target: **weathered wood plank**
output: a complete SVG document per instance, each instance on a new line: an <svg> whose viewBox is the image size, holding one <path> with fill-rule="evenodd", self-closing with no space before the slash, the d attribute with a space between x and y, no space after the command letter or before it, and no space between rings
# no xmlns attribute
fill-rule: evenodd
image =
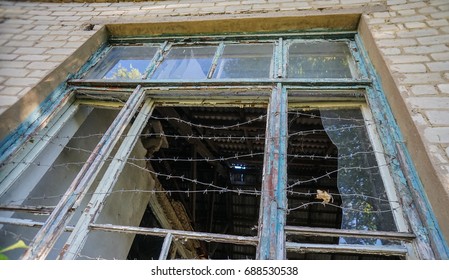
<svg viewBox="0 0 449 280"><path fill-rule="evenodd" d="M83 212L76 225L74 231L70 236L60 253L59 258L64 259L74 259L82 249L87 239L88 232L88 225L96 220L104 205L104 201L115 185L126 163L128 158L136 143L140 134L147 122L153 109L153 101L147 100L144 104L132 126L129 130L125 139L120 146L112 162L103 176L86 208Z"/></svg>
<svg viewBox="0 0 449 280"><path fill-rule="evenodd" d="M196 232L188 231L174 230L155 228L149 228L126 226L122 226L106 224L91 224L90 227L93 230L99 230L113 232L119 232L131 234L136 234L149 235L163 237L170 233L176 238L183 238L197 240L209 241L221 243L239 244L248 245L256 245L258 241L257 242L257 237L253 237L232 235L211 233Z"/></svg>
<svg viewBox="0 0 449 280"><path fill-rule="evenodd" d="M287 93L280 84L273 90L270 102L269 108L265 146L264 166L262 184L262 198L259 220L259 243L256 254L256 259L285 259L285 239L284 228L286 220L286 189L287 182L286 169L287 147Z"/></svg>
<svg viewBox="0 0 449 280"><path fill-rule="evenodd" d="M173 237L174 236L170 233L169 233L165 236L164 241L161 250L159 258L159 260L166 260L169 252L170 250L171 245Z"/></svg>
<svg viewBox="0 0 449 280"><path fill-rule="evenodd" d="M375 238L392 240L413 241L416 237L413 233L403 232L396 232L374 231L351 230L345 229L322 228L310 227L285 226L285 231L287 235L315 236L338 237L342 237L369 238Z"/></svg>
<svg viewBox="0 0 449 280"><path fill-rule="evenodd" d="M302 253L339 253L362 254L382 255L395 256L400 256L404 257L408 252L406 248L401 246L385 246L363 245L344 245L322 244L306 244L300 243L286 242L286 247L287 251L290 251Z"/></svg>
<svg viewBox="0 0 449 280"><path fill-rule="evenodd" d="M5 211L22 212L35 214L42 215L49 215L56 208L53 206L38 206L8 205L0 205L0 211Z"/></svg>

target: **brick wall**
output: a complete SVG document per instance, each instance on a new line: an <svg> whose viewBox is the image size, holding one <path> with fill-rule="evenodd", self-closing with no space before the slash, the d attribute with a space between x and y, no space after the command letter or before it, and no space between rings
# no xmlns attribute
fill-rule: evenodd
<svg viewBox="0 0 449 280"><path fill-rule="evenodd" d="M401 99L405 102L408 113L411 117L423 142L439 181L445 188L443 201L448 199L449 185L449 0L323 0L319 1L307 0L181 0L175 1L100 3L46 3L1 1L0 9L0 114L5 112L67 58L102 26L107 23L162 21L177 19L192 19L207 17L231 18L261 15L285 14L294 15L323 14L339 11L362 11L369 28L392 75ZM93 23L93 29L87 28Z"/></svg>

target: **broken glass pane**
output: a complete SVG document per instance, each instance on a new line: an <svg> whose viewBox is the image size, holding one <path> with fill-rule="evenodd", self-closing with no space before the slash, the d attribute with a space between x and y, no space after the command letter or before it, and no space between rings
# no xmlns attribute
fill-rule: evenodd
<svg viewBox="0 0 449 280"><path fill-rule="evenodd" d="M288 121L289 136L288 143L288 206L287 225L302 226L377 231L396 231L396 227L375 154L367 133L365 121L359 109L322 109L313 111L297 110L290 110ZM386 240L375 239L324 237L304 237L291 239L298 242L329 244L353 244L386 245Z"/></svg>
<svg viewBox="0 0 449 280"><path fill-rule="evenodd" d="M86 79L95 79L132 80L141 79L149 65L158 48L157 47L139 46L114 46L96 67L87 74Z"/></svg>
<svg viewBox="0 0 449 280"><path fill-rule="evenodd" d="M361 112L357 109L348 109L344 110L320 110L322 122L326 132L338 150L338 177L337 182L339 191L341 196L342 220L341 229L351 229L381 231L396 231L396 228L389 201L388 200L373 148L370 142ZM347 238L340 238L340 243L355 243Z"/></svg>
<svg viewBox="0 0 449 280"><path fill-rule="evenodd" d="M289 78L351 78L355 76L351 71L353 67L354 62L349 50L348 45L344 42L301 42L292 44L289 48L289 54L287 74Z"/></svg>
<svg viewBox="0 0 449 280"><path fill-rule="evenodd" d="M170 51L162 63L157 69L151 79L204 79L206 78L212 63L213 58L217 47L173 47Z"/></svg>
<svg viewBox="0 0 449 280"><path fill-rule="evenodd" d="M224 79L229 78L269 78L272 61L273 51L273 44L258 44L256 45L226 45L223 53L220 59L219 59L217 67L212 78Z"/></svg>

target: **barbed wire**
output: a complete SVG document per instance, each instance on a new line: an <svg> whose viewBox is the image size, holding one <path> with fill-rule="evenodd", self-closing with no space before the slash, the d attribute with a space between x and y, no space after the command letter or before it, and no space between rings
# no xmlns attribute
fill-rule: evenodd
<svg viewBox="0 0 449 280"><path fill-rule="evenodd" d="M207 187L205 189L193 191L194 190L129 190L116 190L106 193L90 192L91 195L96 194L112 194L128 192L150 193L154 194L159 193L165 193L170 195L173 193L183 193L187 195L195 193L201 193L205 194L214 192L220 194L230 192L240 195L253 195L260 196L261 192L255 188L254 190L234 189L230 186L226 187L221 187L216 185L212 182L204 182L184 176L186 175L167 174L150 170L131 161L147 161L148 159L131 158L125 163L144 172L152 174L157 178L163 178L166 180L176 179ZM375 166L363 167L358 166L354 167L341 167L327 172L320 176L314 176L306 180L298 180L287 186L287 190L290 194L305 195L311 195L310 191L306 193L302 192L293 191L293 188L300 185L306 185L310 183L318 183L319 180L325 178L331 178L332 175L341 171L378 169L382 165L373 165ZM60 195L29 197L18 200L11 201L8 203L21 203L32 200L45 200L58 198L62 198L64 195ZM363 194L341 194L335 193L332 195L350 196L358 196L362 198L366 198L370 196ZM58 167L74 165L81 165L85 162L68 162L70 163L56 164ZM111 156L107 161L122 160ZM35 164L39 166L45 166L41 164L32 162L28 162L24 164ZM384 199L377 197L370 197L383 202ZM185 161L194 161L194 159L180 159ZM240 154L239 156L229 158L236 159L241 158ZM172 158L173 161L180 160L175 158ZM224 158L215 160L225 160ZM252 156L250 154L244 156ZM160 159L153 159L159 161ZM382 166L388 166L388 164Z"/></svg>
<svg viewBox="0 0 449 280"><path fill-rule="evenodd" d="M301 111L289 110L288 113L290 115L301 116L305 116L314 119L316 118L330 120L347 121L351 121L362 122L367 123L374 122L374 120L370 120L363 118L352 118L332 117L326 117L322 116L319 114L309 113L305 113Z"/></svg>
<svg viewBox="0 0 449 280"><path fill-rule="evenodd" d="M125 189L113 190L109 192L99 192L95 191L86 193L89 195L108 195L126 193L141 193L156 194L161 193L170 195L178 193L185 194L191 194L195 193L200 194L217 193L222 194L229 191L224 189L215 189L193 190L159 190ZM359 197L363 199L369 198L380 202L399 203L399 201L391 200L379 197L371 196L366 194L350 193L345 193L331 192L327 192L334 197ZM61 194L60 195L42 196L28 197L24 199L10 201L6 206L13 205L30 200L45 200L49 199L62 198L66 195ZM305 192L289 190L287 192L288 195L304 196L305 197L315 196L318 193L309 191ZM250 193L246 192L243 190L234 190L239 195L253 195L260 196L262 191L255 189ZM38 207L44 207L48 208L53 206L44 205L46 206L35 206ZM310 191L315 188L309 187Z"/></svg>
<svg viewBox="0 0 449 280"><path fill-rule="evenodd" d="M144 133L132 135L120 136L122 138L132 137L132 138L140 136L141 137L162 137L180 139L214 140L212 141L225 140L230 141L235 140L240 141L253 140L258 141L263 140L266 138L265 134L262 134L254 136L228 135L224 136L214 135L201 135L191 134L187 135L175 134L170 134L158 132L159 133ZM304 130L296 132L291 133L286 136L275 136L268 138L271 140L276 139L280 137L285 137L290 138L294 136L306 136L321 133L340 131L344 131L350 129L365 128L365 125L349 125L342 127L338 128L326 129L318 129ZM93 137L101 137L105 134L94 134L79 136L55 136L53 137L46 134L44 135L37 135L32 137L34 141L40 140L44 140L51 141L48 139L85 139ZM110 134L109 137L115 137L115 135ZM217 130L222 128L216 128Z"/></svg>
<svg viewBox="0 0 449 280"><path fill-rule="evenodd" d="M357 209L349 207L343 207L343 206L332 203L314 202L308 202L306 203L302 203L301 205L290 208L288 208L287 213L288 214L290 213L289 212L297 210L302 208L306 208L311 205L317 205L328 206L341 209L347 211L357 212L369 214L370 214L390 213L397 210L401 207L393 207L395 208L390 207L390 209L378 210L373 210Z"/></svg>
<svg viewBox="0 0 449 280"><path fill-rule="evenodd" d="M256 118L253 118L245 122L237 123L233 125L225 126L208 126L187 121L183 119L174 117L158 117L151 114L150 119L160 120L164 120L168 121L171 120L188 125L192 127L205 128L213 130L225 130L233 128L238 128L245 125L265 119L267 115L266 113L265 115L261 115ZM33 135L33 141L39 140L43 140L52 138L57 139L85 139L93 137L102 137L105 133L98 133L86 135L72 136L51 136L47 134L42 134L36 133L38 134ZM119 136L123 138L127 137L146 136L164 136L168 137L171 135L167 135L158 133L149 133L147 134L121 135ZM205 136L200 136L190 135L190 137L207 137ZM115 137L119 135L111 135L109 136Z"/></svg>
<svg viewBox="0 0 449 280"><path fill-rule="evenodd" d="M204 128L214 130L227 130L235 128L238 128L245 125L250 124L254 122L264 120L267 116L267 114L265 114L253 119L251 119L245 122L239 123L239 122L233 125L212 126L199 124L187 121L186 120L174 117L163 117L151 116L149 119L170 121L170 120L186 124L193 127Z"/></svg>
<svg viewBox="0 0 449 280"><path fill-rule="evenodd" d="M376 200L380 202L399 203L401 203L399 201L395 200L391 200L379 197L372 196L364 194L348 193L340 194L342 193L330 192L331 191L327 192L327 193L334 197L359 197L363 199L371 199ZM309 197L311 196L315 196L318 194L315 192L301 192L289 190L288 189L287 194L293 195L297 195Z"/></svg>
<svg viewBox="0 0 449 280"><path fill-rule="evenodd" d="M289 116L306 117L312 119L347 121L351 122L328 127L296 131L292 128L287 135L268 138L262 133L255 135L239 135L233 130L261 121L265 121L269 115L265 114L229 125L208 125L197 123L174 117L161 117L152 115L149 119L171 122L178 122L193 128L197 128L196 133L192 132L187 135L161 132L148 132L131 135L107 135L111 137L119 137L123 140L127 137L162 137L174 139L226 142L237 143L242 143L250 141L257 142L263 141L267 143L281 137L295 140L299 137L317 134L323 135L329 132L347 131L354 129L366 129L366 125L375 121L358 118L323 117L317 114L294 111L288 111ZM143 157L130 157L126 159L110 156L104 158L104 162L121 161L126 160L126 165L159 179L162 186L164 181L175 180L194 185L199 189L194 190L191 188L174 190L120 189L116 185L114 190L103 193L92 191L87 195L101 194L108 195L129 193L154 194L163 193L170 196L174 194L184 194L188 196L195 193L201 194L215 193L219 194L232 193L238 195L262 196L260 185L243 188L229 182L223 187L214 182L206 182L181 174L155 171L150 168L137 164L141 162L190 162L202 162L209 163L220 162L243 161L248 158L265 156L264 152L251 152L213 157L161 157L152 155ZM291 153L287 154L288 159L333 160L349 159L362 155L370 155L381 154L387 158L387 162L383 165L339 167L331 170L320 170L324 174L317 176L302 176L309 178L300 180L293 180L286 185L287 193L291 196L300 196L309 197L316 194L310 191L298 191L299 186L313 190L319 186L315 185L322 179L329 178L340 172L370 170L374 170L394 164L394 157L383 152L369 150L336 156L327 154L323 155ZM38 134L32 136L32 141L44 141L49 144L56 145L69 151L92 154L94 150L79 147L61 143L60 140L83 140L103 137L106 133L94 133L87 135L58 135L52 136L45 133ZM70 168L74 166L82 166L86 162L78 161L46 164L34 161L29 161L25 159L18 161L10 161L4 165L10 165L23 164L27 166L40 166L52 169L59 168ZM333 196L348 197L355 197L363 200L372 199L379 202L400 203L397 201L390 201L382 196L378 197L368 195L361 193L328 193ZM40 200L39 201L64 198L65 194L45 195L33 196L8 201L9 204ZM393 206L389 209L383 210L377 210L355 209L331 203L325 203L326 206L335 207L349 211L355 211L367 213L376 213L391 212L398 208ZM323 204L322 200L303 203L284 210L289 212L317 204ZM118 98L111 98L111 101L125 102ZM254 131L265 129L255 127ZM82 257L96 259L92 257L79 255ZM221 135L220 130L228 135ZM289 121L293 124L294 118ZM209 130L215 131L212 134Z"/></svg>
<svg viewBox="0 0 449 280"><path fill-rule="evenodd" d="M252 153L238 154L232 156L213 158L196 158L188 157L190 158L174 157L146 157L140 158L132 157L128 157L128 161L145 161L163 162L167 161L180 162L227 162L229 161L247 158L251 158L264 155L264 152L250 152ZM366 152L357 152L340 156L335 156L327 155L323 156L312 154L313 155L299 154L287 154L287 157L292 158L310 159L313 160L317 159L329 160L350 159L360 155L381 154L390 157L390 155L384 152L372 151ZM12 161L5 164L6 165L14 165L21 164L29 166L37 166L55 168L74 165L84 165L86 161L75 162L71 162L48 164L44 164L40 162L22 160L20 161ZM65 146L66 149L90 154L95 152L92 150L75 147ZM124 159L111 156L104 159L105 162L120 161Z"/></svg>
<svg viewBox="0 0 449 280"><path fill-rule="evenodd" d="M317 117L315 118L334 120L346 120L350 121L363 122L363 125L346 125L340 128L333 129L329 130L321 129L308 130L292 133L287 136L303 135L307 135L319 132L334 131L356 128L364 128L366 123L375 123L371 120L352 118L340 118L324 117L313 114L294 112L289 111L289 114L311 117L312 118ZM215 126L199 124L174 117L160 117L152 115L151 114L150 119L161 120L172 120L192 127L205 128L213 130L227 130L233 128L238 128L245 125L262 120L268 116L265 114L241 123L225 126L226 125ZM146 133L148 134L130 135L121 135L121 137L151 136L178 137L185 136L194 139L205 139L212 140L206 137L212 137L212 139L228 139L228 137L213 136L199 135L201 136L193 135L173 135L161 133ZM58 139L84 139L92 137L100 137L104 135L102 133L74 136L50 136L46 134L38 134L33 135L33 140L43 140L51 138ZM116 137L116 135L110 135L110 137ZM241 138L240 136L235 138ZM252 139L247 137L246 137L248 139Z"/></svg>
<svg viewBox="0 0 449 280"><path fill-rule="evenodd" d="M211 141L225 140L231 142L236 140L243 143L249 140L261 141L266 139L263 135L258 135L253 137L243 136L233 136L229 135L225 136L209 136L203 135L197 136L193 135L183 135L159 133L148 133L144 134L140 134L137 136L145 137L149 137L153 136L158 137L165 137L169 138L193 140L193 139L202 140L213 140ZM69 150L73 150L90 154L94 151L78 147L73 147L56 142L57 139L61 139L61 137L55 137L51 140L49 135L44 135L41 139L48 137L47 142ZM330 130L313 129L315 130L308 130L296 132L289 135L288 137L303 135L302 136L313 134L320 132L325 132ZM71 139L84 139L92 136L99 137L103 136L105 134L90 134L92 135L78 136L71 137ZM26 160L18 162L16 161L12 160L2 164L2 166L20 164L18 163L27 164ZM222 157L219 159L210 159L206 158L202 159L195 159L198 161L208 161L227 160ZM331 130L333 131L356 128L361 128L365 126L351 126L350 128L346 127ZM362 153L370 153L374 151L367 152L363 152L353 153L349 155L345 155L344 157L350 157ZM295 155L289 154L289 157L303 158L307 155ZM259 155L263 153L250 153L249 156ZM331 157L327 155L320 157L324 159L328 159ZM312 158L318 158L321 156L309 155ZM135 137L138 135L129 135L126 137ZM234 159L236 159L241 156L234 156ZM382 152L383 155L391 156L387 154ZM179 161L175 157L173 161ZM338 159L343 158L340 155ZM273 138L269 140L275 140ZM171 160L167 158L166 160Z"/></svg>
<svg viewBox="0 0 449 280"><path fill-rule="evenodd" d="M95 191L86 193L89 195L105 195L120 194L127 193L156 194L160 193L169 195L178 193L187 194L191 194L195 193L200 194L216 193L221 194L228 192L232 192L238 195L252 195L261 196L261 191L256 189L249 192L241 189L239 190L230 190L226 188L222 189L215 189L193 190L159 190L125 189L113 190L109 192L99 192ZM357 194L353 193L343 194L332 192L327 192L331 195L335 197L359 197L363 199L370 198L379 201L387 202L392 203L399 203L399 201L395 201L386 199L379 197L372 196L364 194ZM42 196L28 197L24 199L12 201L6 205L16 205L13 203L19 203L30 200L45 200L49 199L62 198L66 195L61 194L60 195ZM297 195L306 197L315 196L317 192L304 192L288 190L287 193L291 195ZM48 207L53 207L51 206L45 206Z"/></svg>
<svg viewBox="0 0 449 280"><path fill-rule="evenodd" d="M149 170L146 168L133 163L133 161L155 161L162 162L160 161L189 162L208 162L225 161L241 159L247 157L253 157L258 155L262 155L265 153L251 153L249 154L236 155L231 157L222 157L215 159L209 159L177 158L179 157L171 158L138 158L132 157L128 158L126 164L131 165L145 172L151 173L157 177L164 177L168 180L173 179L178 179L196 184L202 185L219 189L222 191L235 191L216 186L212 183L202 182L198 180L186 177L184 175L166 174ZM331 178L332 175L341 171L359 170L366 170L377 169L384 166L390 166L388 161L385 165L377 165L365 167L360 166L352 167L341 167L327 172L320 176L313 177L306 180L298 180L293 183L288 185L286 189L290 189L298 185L305 184L313 182L317 183L320 179L327 178ZM68 168L73 165L77 165L80 166L85 164L85 162L71 162L51 164L43 164L39 162L34 162L21 161L20 163L30 166L31 165L53 168L65 167ZM351 158L360 154L370 154L374 152L361 152L343 156L335 157L325 156L289 154L288 157L316 159L314 158L328 159L332 158L334 159ZM124 159L111 156L103 160L110 162L115 161L123 161ZM85 149L68 147L68 149L78 151L85 152L89 154L93 152L93 151ZM18 164L18 162L13 162L10 164ZM242 193L240 190L236 192Z"/></svg>
<svg viewBox="0 0 449 280"><path fill-rule="evenodd" d="M88 256L80 253L77 253L76 255L81 258L84 258L88 260L118 260L114 258L115 259L110 259L102 258L101 256L95 257ZM68 253L70 252L65 252Z"/></svg>
<svg viewBox="0 0 449 280"><path fill-rule="evenodd" d="M313 182L317 183L319 179L327 178L331 178L330 175L337 173L341 171L345 171L346 172L352 170L358 170L356 171L365 170L377 169L380 167L389 166L389 164L387 163L383 165L377 165L366 167L359 167L361 166L353 167L341 167L337 169L327 172L321 176L313 177L309 179L305 180L298 180L293 183L294 184L289 184L286 189L290 189L296 186Z"/></svg>

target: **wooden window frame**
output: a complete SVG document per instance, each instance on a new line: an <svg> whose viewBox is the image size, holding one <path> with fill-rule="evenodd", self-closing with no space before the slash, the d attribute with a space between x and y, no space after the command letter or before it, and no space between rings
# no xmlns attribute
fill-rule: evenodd
<svg viewBox="0 0 449 280"><path fill-rule="evenodd" d="M175 244L174 237L257 246L257 259L286 259L286 251L345 253L353 252L382 255L393 255L405 258L435 258L435 250L424 237L413 234L417 228L422 227L422 221L406 208L395 213L398 232L387 232L298 227L285 225L286 193L286 149L283 137L287 137L286 116L289 106L288 92L293 89L339 91L344 93L337 96L322 94L313 102L308 101L307 106L316 105L328 107L339 101L350 102L349 106L360 106L364 117L375 120L384 109L376 105L376 94L381 91L374 72L362 50L360 40L355 32L335 34L319 33L309 34L264 35L252 36L239 35L227 36L210 36L205 40L194 36L192 44L215 43L218 47L207 80L158 80L116 81L96 79L73 79L68 81L69 87L49 109L42 121L33 130L38 130L48 123L48 133L57 133L79 104L101 107L121 108L121 111L67 191L64 197L73 199L63 199L52 209L29 208L17 206L0 205L0 210L51 213L45 223L9 218L0 218L0 224L9 224L41 228L22 259L45 259L58 237L65 231L73 232L59 255L60 259L73 259L77 257L90 231L108 231L129 234L141 234L165 237L160 259L165 259L171 244ZM237 106L248 104L259 106L268 106L267 139L276 139L273 143L265 145L265 161L269 161L270 165L264 163L264 173L267 177L263 179L261 209L258 236L250 237L208 233L181 231L156 228L152 229L128 226L95 224L95 220L108 193L116 182L110 175L121 171L146 122L157 104L180 104L205 105L209 102ZM359 71L358 79L286 79L287 45L296 40L335 40L335 36L340 40L346 41ZM272 77L260 79L210 79L226 42L248 43L272 41L274 46ZM340 245L306 244L286 242L286 234L298 235L345 236L365 238L369 237L402 241L402 246ZM85 210L75 227L68 226L68 221L74 208L78 206L115 144L138 111L137 117L133 122L125 141L121 144L106 172L89 204L94 206ZM144 77L151 76L171 46L185 42L185 38L179 37L149 38L110 38L112 44L160 43L160 49L153 59ZM7 162L19 149L25 149L18 156L38 155L46 143L17 143L9 144L4 150L3 162ZM398 201L396 193L403 190L392 177L404 176L400 168L393 170L380 168L390 200ZM368 135L376 150L383 150L388 140L378 133L375 126L367 124ZM25 172L25 167L8 166L6 180L12 182ZM259 101L254 101L251 94L232 94L240 89L260 91ZM404 157L404 147L396 145L397 153L402 154L402 169L410 168ZM209 91L229 91L224 96L202 95ZM0 194L4 193L12 184L1 182ZM198 93L187 96L181 92L193 90ZM99 61L98 53L92 60L92 65ZM378 156L377 161L381 163L386 160ZM363 94L352 94L357 90Z"/></svg>

